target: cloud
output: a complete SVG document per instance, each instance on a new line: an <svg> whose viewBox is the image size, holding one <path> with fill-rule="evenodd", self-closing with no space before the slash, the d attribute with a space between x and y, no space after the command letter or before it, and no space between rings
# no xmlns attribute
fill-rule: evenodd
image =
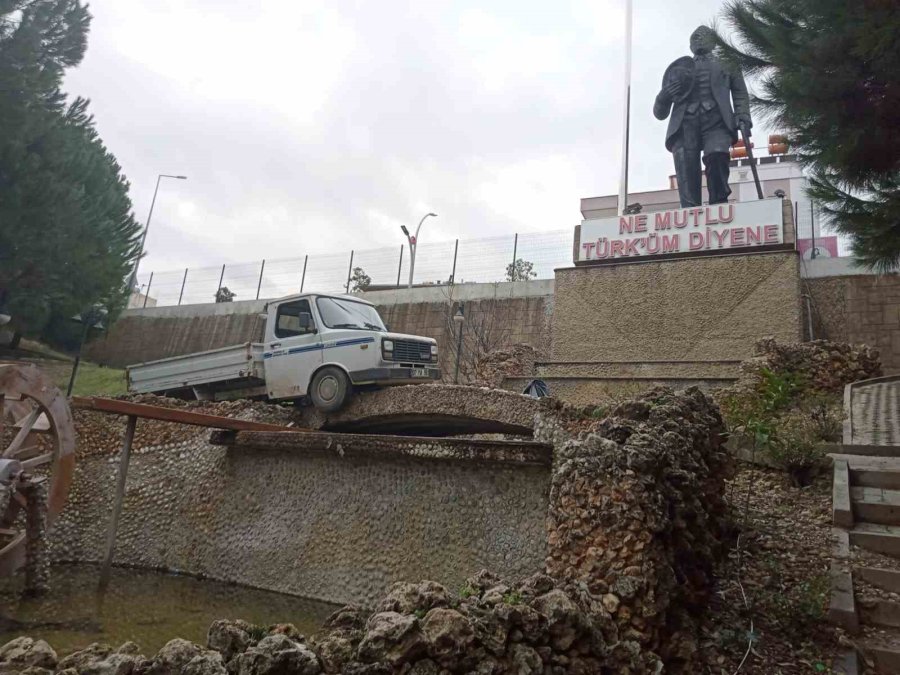
<svg viewBox="0 0 900 675"><path fill-rule="evenodd" d="M440 214L423 228L423 241L467 239L572 228L580 219L579 198L617 192L621 137L623 0L575 0L557 3L520 1L346 2L275 0L250 4L236 0L131 0L91 5L95 16L86 61L67 76L67 91L90 97L101 135L130 178L137 217L145 220L158 173L187 174L189 181L163 181L154 211L141 278L150 271L331 254L381 247L392 252L404 241L398 224L414 225L427 210ZM662 0L648 0L636 4L631 185L636 189L661 188L671 170L671 159L662 146L664 128L649 111L667 63L686 52L689 31L712 18L721 2L706 0L678 5Z"/></svg>

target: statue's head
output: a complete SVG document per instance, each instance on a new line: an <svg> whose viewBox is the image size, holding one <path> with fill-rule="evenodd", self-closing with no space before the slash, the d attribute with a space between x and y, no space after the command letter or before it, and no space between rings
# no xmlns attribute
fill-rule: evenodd
<svg viewBox="0 0 900 675"><path fill-rule="evenodd" d="M714 49L716 42L716 35L714 31L707 26L700 26L691 34L690 41L690 48L693 54L708 54Z"/></svg>

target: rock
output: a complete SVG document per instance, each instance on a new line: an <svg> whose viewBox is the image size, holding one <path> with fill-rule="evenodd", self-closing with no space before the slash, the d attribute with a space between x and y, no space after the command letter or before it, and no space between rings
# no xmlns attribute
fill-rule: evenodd
<svg viewBox="0 0 900 675"><path fill-rule="evenodd" d="M467 654L470 650L474 640L474 631L470 621L466 617L456 610L444 608L434 608L427 613L422 623L422 628L425 636L428 641L428 655L447 669L455 667L459 659Z"/></svg>
<svg viewBox="0 0 900 675"><path fill-rule="evenodd" d="M274 634L266 637L242 654L238 655L235 660L236 672L240 675L318 675L322 670L317 657L310 649L282 634Z"/></svg>
<svg viewBox="0 0 900 675"><path fill-rule="evenodd" d="M181 675L227 675L227 671L221 653L214 651L208 651L191 659L181 670Z"/></svg>
<svg viewBox="0 0 900 675"><path fill-rule="evenodd" d="M573 601L561 589L554 589L534 600L530 606L546 618L552 646L559 651L566 651L580 635L582 619L580 611Z"/></svg>
<svg viewBox="0 0 900 675"><path fill-rule="evenodd" d="M212 654L219 656L218 652L213 652L184 639L177 638L170 641L163 646L152 660L145 675L170 675L174 673L179 673L194 659L203 655Z"/></svg>
<svg viewBox="0 0 900 675"><path fill-rule="evenodd" d="M509 673L516 675L536 675L544 672L544 668L543 663L537 651L530 647L521 643L517 643L510 646L508 653Z"/></svg>
<svg viewBox="0 0 900 675"><path fill-rule="evenodd" d="M425 581L420 583L401 582L393 584L388 594L377 606L376 612L397 612L403 614L410 614L419 611L426 612L432 608L449 606L450 598L448 591L444 586L432 581Z"/></svg>
<svg viewBox="0 0 900 675"><path fill-rule="evenodd" d="M413 661L426 652L428 643L421 630L418 619L414 616L405 615L395 612L382 612L373 615L368 621L365 635L359 646L357 656L360 661L369 663L383 661L395 666Z"/></svg>
<svg viewBox="0 0 900 675"><path fill-rule="evenodd" d="M220 653L225 662L231 661L233 657L245 651L253 642L249 632L253 626L245 621L216 620L210 625L207 635L207 647Z"/></svg>
<svg viewBox="0 0 900 675"><path fill-rule="evenodd" d="M79 671L86 669L96 663L103 660L113 652L113 648L107 644L97 643L92 643L88 647L70 654L59 661L57 666L60 670L73 668Z"/></svg>
<svg viewBox="0 0 900 675"><path fill-rule="evenodd" d="M610 593L606 593L602 598L602 603L607 612L611 614L615 613L619 606L620 602L619 598L615 595Z"/></svg>
<svg viewBox="0 0 900 675"><path fill-rule="evenodd" d="M327 635L316 642L315 647L323 669L324 673L340 673L345 665L349 663L354 659L358 642L339 634L337 635Z"/></svg>
<svg viewBox="0 0 900 675"><path fill-rule="evenodd" d="M0 671L15 672L14 668L21 670L31 666L49 669L55 669L58 662L57 654L45 640L37 640L27 637L19 637L0 647Z"/></svg>

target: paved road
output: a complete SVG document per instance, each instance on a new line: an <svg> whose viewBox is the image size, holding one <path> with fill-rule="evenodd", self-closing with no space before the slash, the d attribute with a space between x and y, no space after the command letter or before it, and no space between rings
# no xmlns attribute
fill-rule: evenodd
<svg viewBox="0 0 900 675"><path fill-rule="evenodd" d="M857 445L900 445L900 379L887 381L853 387L851 396L852 424L850 444Z"/></svg>

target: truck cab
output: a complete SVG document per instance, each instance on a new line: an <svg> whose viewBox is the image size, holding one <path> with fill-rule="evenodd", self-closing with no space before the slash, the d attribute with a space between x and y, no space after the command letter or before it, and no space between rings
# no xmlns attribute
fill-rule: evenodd
<svg viewBox="0 0 900 675"><path fill-rule="evenodd" d="M304 294L280 299L267 304L263 356L266 388L268 399L278 400L308 397L317 408L327 411L339 410L354 387L395 385L421 383L440 379L437 342L431 338L393 333L388 330L373 304L357 297L344 295Z"/></svg>

